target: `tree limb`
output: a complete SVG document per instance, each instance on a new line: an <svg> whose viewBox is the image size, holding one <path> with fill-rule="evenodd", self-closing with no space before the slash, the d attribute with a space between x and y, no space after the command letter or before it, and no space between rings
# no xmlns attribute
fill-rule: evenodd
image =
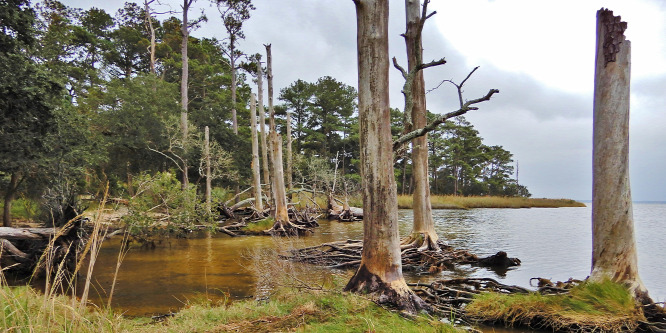
<svg viewBox="0 0 666 333"><path fill-rule="evenodd" d="M422 136L435 129L439 125L449 119L466 113L471 110L478 110L478 107L470 106L478 103L489 100L495 93L499 93L499 90L495 89L491 89L486 95L480 98L468 101L462 105L460 109L445 114L440 117L421 129L415 130L405 134L394 141L393 146L394 151L400 147L403 144L417 137Z"/></svg>

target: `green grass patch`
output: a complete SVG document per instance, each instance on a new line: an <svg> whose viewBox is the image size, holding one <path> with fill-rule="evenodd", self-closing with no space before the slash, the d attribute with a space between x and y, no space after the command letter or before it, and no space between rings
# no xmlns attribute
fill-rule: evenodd
<svg viewBox="0 0 666 333"><path fill-rule="evenodd" d="M461 196L441 195L433 195L431 198L431 204L433 209L461 209L484 208L547 208L570 207L585 207L585 204L569 199L555 199L535 198L513 197L483 196L471 196L465 197ZM412 209L412 195L398 195L398 206L402 209Z"/></svg>
<svg viewBox="0 0 666 333"><path fill-rule="evenodd" d="M36 219L41 213L40 206L38 202L34 200L26 198L18 198L13 201L11 207L11 215L12 219L27 220L31 221ZM0 201L0 211L4 210L4 201Z"/></svg>
<svg viewBox="0 0 666 333"><path fill-rule="evenodd" d="M571 289L570 294L558 295L542 295L537 293L508 295L495 293L485 293L478 296L465 308L467 315L480 321L501 322L511 325L516 324L539 326L544 325L555 330L565 330L576 327L594 328L600 331L609 332L621 332L635 329L639 320L645 320L642 312L635 302L629 291L622 285L608 281L601 282L586 282Z"/></svg>
<svg viewBox="0 0 666 333"><path fill-rule="evenodd" d="M274 219L269 217L255 222L251 222L246 225L248 226L243 227L243 231L244 230L249 233L261 233L265 230L271 229L275 221Z"/></svg>

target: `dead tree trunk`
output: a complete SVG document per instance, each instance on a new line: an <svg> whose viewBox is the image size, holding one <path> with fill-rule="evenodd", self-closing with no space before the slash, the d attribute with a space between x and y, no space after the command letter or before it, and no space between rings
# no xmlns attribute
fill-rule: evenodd
<svg viewBox="0 0 666 333"><path fill-rule="evenodd" d="M592 269L589 279L599 281L607 278L620 283L626 284L638 299L647 297L647 291L638 274L637 253L634 232L632 206L629 177L629 124L630 102L630 42L626 40L624 34L627 24L609 10L603 8L597 12L597 29L593 132L593 210L592 215L593 237Z"/></svg>
<svg viewBox="0 0 666 333"><path fill-rule="evenodd" d="M156 49L155 31L152 20L152 12L150 8L150 4L155 0L148 1L150 0L144 0L145 23L150 33L150 44L149 48L150 56L150 72L154 75L156 74L155 61L155 47Z"/></svg>
<svg viewBox="0 0 666 333"><path fill-rule="evenodd" d="M205 150L204 152L206 164L206 187L205 191L206 207L208 212L212 211L211 210L211 196L212 186L211 171L210 148L210 140L209 127L205 125Z"/></svg>
<svg viewBox="0 0 666 333"><path fill-rule="evenodd" d="M293 172L292 167L293 169L292 141L291 118L291 113L287 109L286 114L286 124L287 146L286 144L287 150L287 168L286 166L287 172L287 186L289 194L289 198L291 201L291 195L293 188L293 182L292 178L293 176Z"/></svg>
<svg viewBox="0 0 666 333"><path fill-rule="evenodd" d="M265 232L276 235L297 235L300 228L292 224L289 220L283 170L282 142L281 137L277 132L275 124L275 114L273 106L273 84L272 65L271 44L265 45L267 54L268 101L269 111L270 137L271 146L272 188L274 207L274 216L275 222L272 228Z"/></svg>
<svg viewBox="0 0 666 333"><path fill-rule="evenodd" d="M412 171L414 183L413 200L413 228L410 236L402 241L403 247L416 247L420 250L439 250L438 237L434 228L430 198L430 189L428 177L428 143L427 134L412 139ZM427 124L426 94L423 71L416 68L422 64L422 43L421 32L426 19L428 0L423 4L423 18L421 14L421 0L405 0L406 16L406 32L404 36L406 44L408 63L408 71L415 74L409 77L413 81L404 87L411 86L411 94L405 94L405 112L410 112L414 128L424 128ZM406 107L411 106L411 111ZM407 97L411 98L410 102Z"/></svg>
<svg viewBox="0 0 666 333"><path fill-rule="evenodd" d="M256 107L255 94L251 93L250 110L251 114L250 118L251 122L252 150L252 161L253 181L255 204L256 211L263 212L263 202L261 192L261 180L259 166L259 152L257 132L256 119Z"/></svg>
<svg viewBox="0 0 666 333"><path fill-rule="evenodd" d="M181 126L183 145L185 148L188 136L188 106L189 102L188 93L188 78L189 74L188 53L188 41L189 37L188 16L189 7L190 7L194 0L183 0L183 19L181 29L182 38L181 47L182 66L181 83ZM182 188L186 189L189 183L188 174L188 167L187 158L185 157L183 159L182 173ZM186 151L183 155L186 156Z"/></svg>
<svg viewBox="0 0 666 333"><path fill-rule="evenodd" d="M268 155L268 148L266 132L265 112L263 102L263 75L264 77L261 61L258 60L257 69L258 100L259 122L262 158L263 178L267 184L271 184ZM269 190L269 196L272 195L272 190Z"/></svg>
<svg viewBox="0 0 666 333"><path fill-rule="evenodd" d="M426 304L410 290L403 277L402 270L397 208L397 191L393 171L393 151L385 148L392 144L390 120L389 90L388 23L389 5L387 0L355 0L357 19L357 45L359 85L359 114L362 182L364 209L364 236L361 262L359 268L346 286L344 290L371 294L378 302L391 304L410 312L415 312Z"/></svg>
<svg viewBox="0 0 666 333"><path fill-rule="evenodd" d="M233 131L235 135L238 135L238 126L237 119L236 102L237 96L236 92L237 88L237 77L235 61L236 60L235 51L234 38L235 37L231 36L230 43L230 53L231 75L231 92L232 114L232 119Z"/></svg>

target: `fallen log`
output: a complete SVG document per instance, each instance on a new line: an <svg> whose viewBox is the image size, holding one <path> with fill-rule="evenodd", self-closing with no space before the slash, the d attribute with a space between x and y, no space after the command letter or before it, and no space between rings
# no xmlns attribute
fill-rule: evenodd
<svg viewBox="0 0 666 333"><path fill-rule="evenodd" d="M47 238L57 233L59 229L57 228L20 228L4 227L0 227L0 239L15 240L30 239L35 240Z"/></svg>
<svg viewBox="0 0 666 333"><path fill-rule="evenodd" d="M363 208L353 207L349 206L347 202L343 202L335 198L331 195L329 195L328 214L328 219L336 219L342 222L352 222L359 221L363 219ZM339 205L336 201L340 201L343 205Z"/></svg>

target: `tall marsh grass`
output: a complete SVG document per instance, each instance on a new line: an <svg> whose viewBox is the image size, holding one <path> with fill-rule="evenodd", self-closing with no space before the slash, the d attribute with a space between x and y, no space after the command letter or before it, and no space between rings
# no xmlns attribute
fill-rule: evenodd
<svg viewBox="0 0 666 333"><path fill-rule="evenodd" d="M485 196L471 196L433 195L431 198L432 209L461 209L484 208L547 208L570 207L585 207L585 204L569 199L555 199L535 198L513 197ZM412 195L398 195L398 207L402 209L412 209Z"/></svg>

